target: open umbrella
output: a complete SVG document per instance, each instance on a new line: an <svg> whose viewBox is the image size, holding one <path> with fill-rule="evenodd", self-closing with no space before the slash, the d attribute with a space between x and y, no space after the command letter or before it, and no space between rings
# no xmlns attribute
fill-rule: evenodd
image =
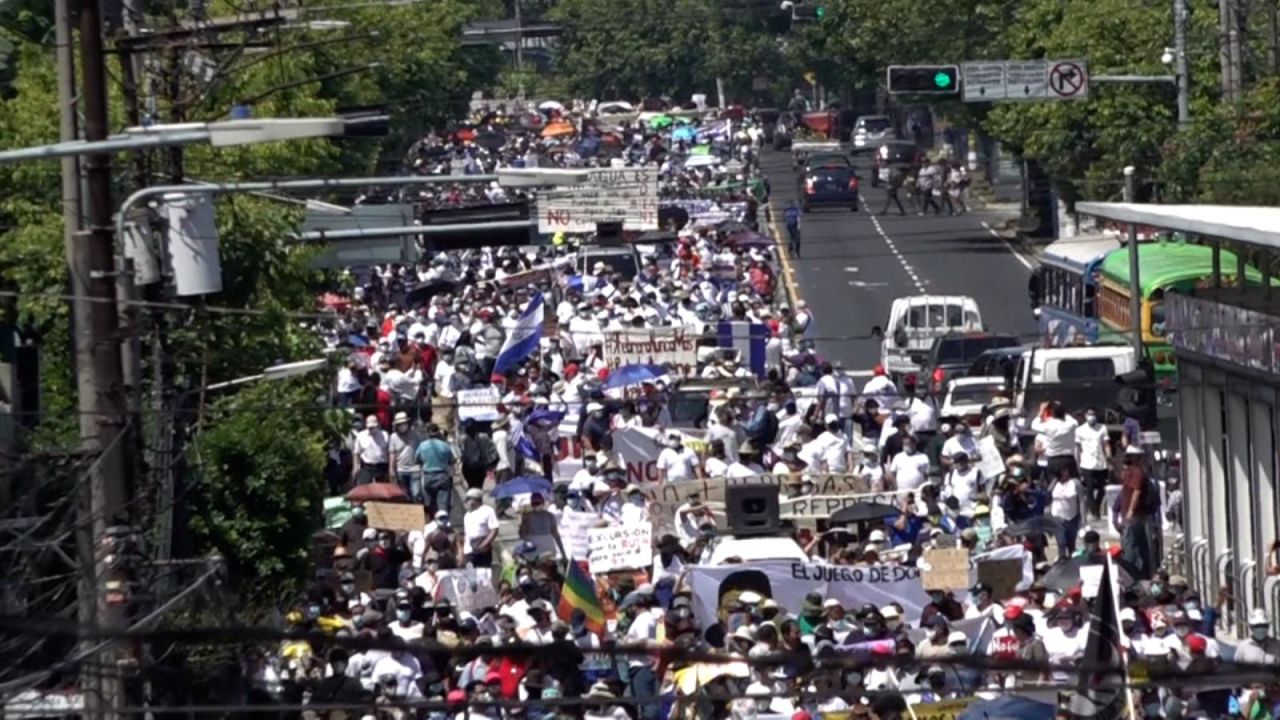
<svg viewBox="0 0 1280 720"><path fill-rule="evenodd" d="M1055 717L1056 709L1054 705L1015 695L1004 695L993 700L981 701L971 704L958 716L957 720L1051 720Z"/></svg>
<svg viewBox="0 0 1280 720"><path fill-rule="evenodd" d="M719 164L721 160L717 157L709 154L693 154L686 159L684 166L688 168L711 167Z"/></svg>
<svg viewBox="0 0 1280 720"><path fill-rule="evenodd" d="M635 385L650 380L654 380L667 374L666 369L659 365L647 364L630 364L623 365L612 371L602 384L605 389L611 389Z"/></svg>
<svg viewBox="0 0 1280 720"><path fill-rule="evenodd" d="M833 525L837 525L880 520L896 516L902 511L892 504L873 502L867 502L858 504L838 510L830 516L829 523Z"/></svg>
<svg viewBox="0 0 1280 720"><path fill-rule="evenodd" d="M672 136L672 140L676 142L682 141L688 143L693 142L696 137L696 131L690 126L686 125L682 125L673 129Z"/></svg>
<svg viewBox="0 0 1280 720"><path fill-rule="evenodd" d="M503 133L491 130L484 130L476 134L473 140L474 144L491 152L495 152L501 149L507 143L507 136Z"/></svg>
<svg viewBox="0 0 1280 720"><path fill-rule="evenodd" d="M1100 559L1083 556L1063 559L1050 568L1041 579L1046 588L1061 593L1065 593L1081 583L1081 567L1101 564ZM1134 568L1128 567L1122 562L1116 561L1115 566L1118 583L1121 588L1127 588L1133 584Z"/></svg>
<svg viewBox="0 0 1280 720"><path fill-rule="evenodd" d="M771 247L775 244L773 240L753 231L748 230L732 234L726 237L725 244L734 248Z"/></svg>
<svg viewBox="0 0 1280 720"><path fill-rule="evenodd" d="M434 296L451 292L458 286L457 281L440 278L421 283L409 290L405 297L405 305L410 306L417 306L425 304Z"/></svg>
<svg viewBox="0 0 1280 720"><path fill-rule="evenodd" d="M1046 515L1029 518L1009 526L1002 532L1007 533L1016 538L1024 538L1029 536L1048 535L1054 537L1060 550L1066 548L1067 544L1065 525L1060 519Z"/></svg>
<svg viewBox="0 0 1280 720"><path fill-rule="evenodd" d="M564 137L573 135L576 131L570 123L562 121L558 121L547 124L540 133L543 138Z"/></svg>
<svg viewBox="0 0 1280 720"><path fill-rule="evenodd" d="M557 101L552 100L548 100L538 104L538 109L545 112L560 111L564 110L563 104Z"/></svg>
<svg viewBox="0 0 1280 720"><path fill-rule="evenodd" d="M508 498L523 494L540 493L548 496L552 491L552 482L540 476L520 476L500 484L490 492L495 499Z"/></svg>
<svg viewBox="0 0 1280 720"><path fill-rule="evenodd" d="M696 663L675 672L674 677L674 683L679 692L686 695L692 694L705 685L721 677L746 678L750 676L750 668L745 662L730 662L728 663Z"/></svg>
<svg viewBox="0 0 1280 720"><path fill-rule="evenodd" d="M408 500L407 494L397 484L385 482L374 482L355 487L346 494L347 501L354 502L385 501Z"/></svg>
<svg viewBox="0 0 1280 720"><path fill-rule="evenodd" d="M674 119L668 115L659 115L649 119L648 123L649 127L655 130L662 130L671 127L674 123Z"/></svg>

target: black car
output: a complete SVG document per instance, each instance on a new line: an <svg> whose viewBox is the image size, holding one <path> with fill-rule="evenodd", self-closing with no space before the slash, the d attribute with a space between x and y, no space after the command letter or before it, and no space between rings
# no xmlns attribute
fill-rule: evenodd
<svg viewBox="0 0 1280 720"><path fill-rule="evenodd" d="M1013 375L1019 360L1028 348L1024 346L1008 346L985 351L974 360L967 372L967 376L1002 376L1012 384Z"/></svg>
<svg viewBox="0 0 1280 720"><path fill-rule="evenodd" d="M843 164L831 164L812 167L807 167L800 177L801 190L800 197L802 211L808 213L813 207L830 206L847 207L853 211L858 211L860 202L858 176L847 163Z"/></svg>
<svg viewBox="0 0 1280 720"><path fill-rule="evenodd" d="M924 156L913 141L897 140L884 141L874 152L872 187L878 187L882 180L881 173L891 167L907 167L919 165Z"/></svg>
<svg viewBox="0 0 1280 720"><path fill-rule="evenodd" d="M939 396L945 391L948 381L970 374L970 369L975 360L985 353L994 349L1013 347L1021 344L1017 336L1009 334L977 333L956 333L937 338L931 348L924 367L928 381L928 391Z"/></svg>

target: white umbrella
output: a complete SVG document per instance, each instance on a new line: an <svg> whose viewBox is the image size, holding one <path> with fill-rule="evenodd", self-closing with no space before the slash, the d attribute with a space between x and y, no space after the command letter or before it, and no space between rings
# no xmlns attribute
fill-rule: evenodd
<svg viewBox="0 0 1280 720"><path fill-rule="evenodd" d="M687 168L708 167L718 165L722 162L719 157L709 155L695 155L688 157L683 165Z"/></svg>
<svg viewBox="0 0 1280 720"><path fill-rule="evenodd" d="M538 109L544 111L563 111L564 107L562 103L552 100L548 100L538 104Z"/></svg>

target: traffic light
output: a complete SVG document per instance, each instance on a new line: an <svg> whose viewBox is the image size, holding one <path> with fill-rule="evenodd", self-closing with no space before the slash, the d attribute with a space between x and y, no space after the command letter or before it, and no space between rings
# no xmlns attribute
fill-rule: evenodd
<svg viewBox="0 0 1280 720"><path fill-rule="evenodd" d="M789 10L792 22L820 21L825 18L827 11L826 6L820 2L815 3L808 0L785 0L781 5L784 10Z"/></svg>
<svg viewBox="0 0 1280 720"><path fill-rule="evenodd" d="M959 90L959 68L954 65L926 65L924 66L889 66L887 73L888 93L893 94L902 94L921 95L926 94L949 95L956 94Z"/></svg>
<svg viewBox="0 0 1280 720"><path fill-rule="evenodd" d="M1142 428L1150 428L1155 425L1157 417L1157 390L1154 365L1149 358L1144 357L1140 360L1136 369L1116 376L1115 381L1122 389L1117 398L1118 409L1126 416L1136 419Z"/></svg>

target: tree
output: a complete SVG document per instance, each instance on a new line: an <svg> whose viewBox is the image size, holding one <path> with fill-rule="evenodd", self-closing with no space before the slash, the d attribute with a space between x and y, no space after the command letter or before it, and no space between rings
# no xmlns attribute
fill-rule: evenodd
<svg viewBox="0 0 1280 720"><path fill-rule="evenodd" d="M326 451L332 440L336 411L324 409L325 382L306 378L250 386L213 404L190 452L194 474L190 502L194 514L189 529L206 547L221 552L239 583L240 597L250 607L278 607L297 596L312 569L310 553L313 532L322 524Z"/></svg>

